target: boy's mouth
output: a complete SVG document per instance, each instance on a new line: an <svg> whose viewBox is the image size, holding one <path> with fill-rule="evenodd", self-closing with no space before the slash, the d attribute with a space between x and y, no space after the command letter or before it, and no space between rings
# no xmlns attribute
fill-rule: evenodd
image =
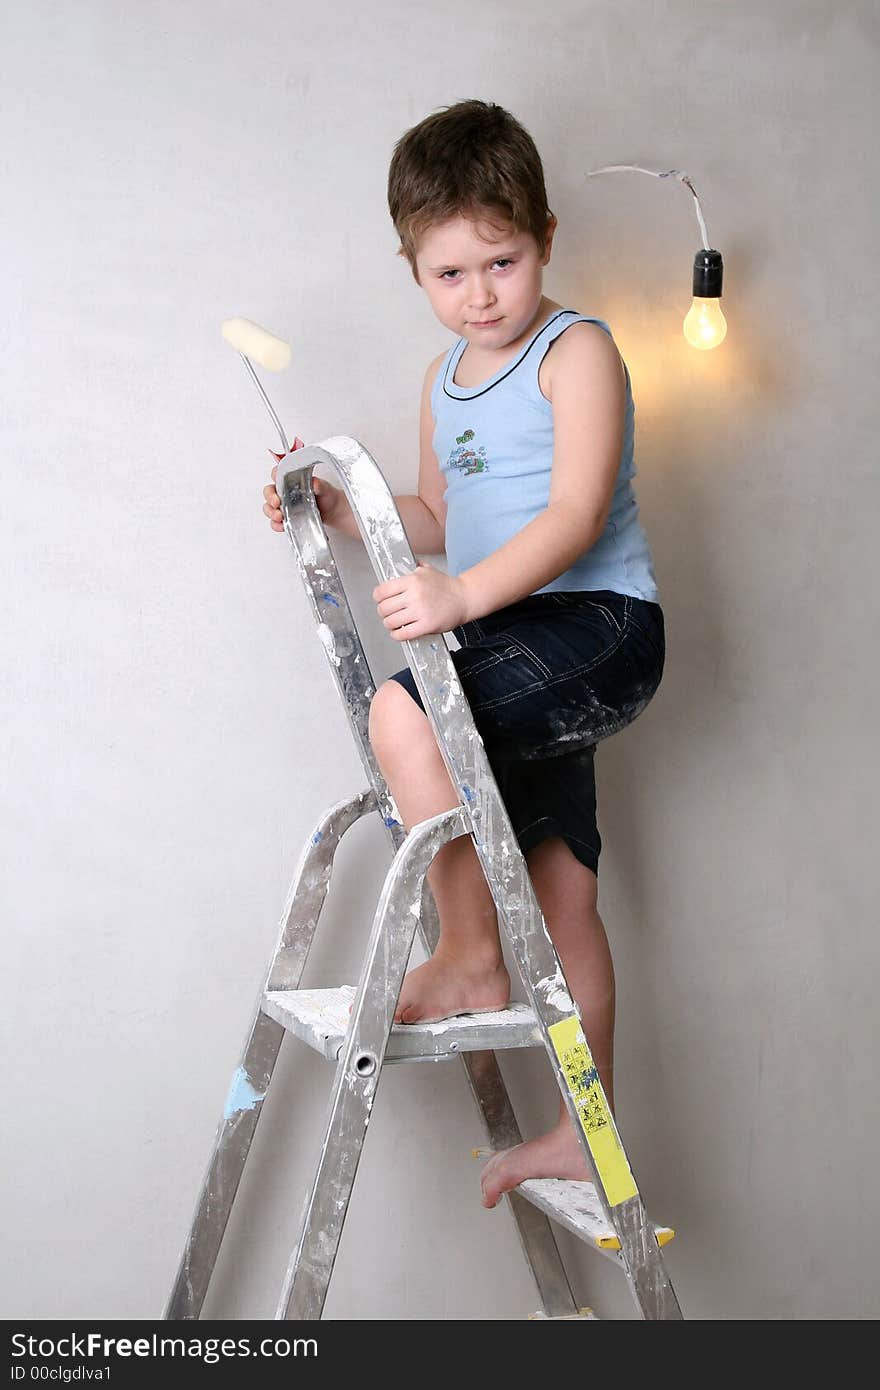
<svg viewBox="0 0 880 1390"><path fill-rule="evenodd" d="M471 326L480 328L489 327L494 325L501 321L500 317L494 319L482 321L471 321Z"/></svg>

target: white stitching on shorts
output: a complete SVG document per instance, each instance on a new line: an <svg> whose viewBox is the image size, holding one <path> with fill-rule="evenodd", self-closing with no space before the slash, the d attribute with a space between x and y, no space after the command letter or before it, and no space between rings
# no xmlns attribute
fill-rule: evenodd
<svg viewBox="0 0 880 1390"><path fill-rule="evenodd" d="M521 638L510 635L510 641L516 643L520 649L522 654L532 659L540 671L548 678L552 678L552 672L528 646Z"/></svg>
<svg viewBox="0 0 880 1390"><path fill-rule="evenodd" d="M625 630L619 636L613 646L597 656L590 662L565 672L559 676L542 681L534 682L530 685L514 692L510 695L493 700L483 702L477 705L472 705L472 712L490 708L495 708L513 701L540 689L544 689L551 685L565 681L589 671L609 658L622 645L626 635Z"/></svg>
<svg viewBox="0 0 880 1390"><path fill-rule="evenodd" d="M604 605L600 603L591 601L590 606L597 608L606 615L612 625L617 632L621 632L623 630L612 612Z"/></svg>
<svg viewBox="0 0 880 1390"><path fill-rule="evenodd" d="M556 818L551 818L550 816L544 815L525 826L519 828L516 832L518 836L525 834L526 831L541 823Z"/></svg>
<svg viewBox="0 0 880 1390"><path fill-rule="evenodd" d="M570 838L583 845L587 848L594 854L598 854L598 846L594 843L585 841L579 837L570 832L566 832Z"/></svg>
<svg viewBox="0 0 880 1390"><path fill-rule="evenodd" d="M596 600L587 600L585 605L569 605L562 599L560 599L561 604L568 612L576 614L578 611L582 611L583 606L598 610L606 616L611 626L618 632L622 631L621 627L613 613L607 606ZM624 623L626 620L626 607L625 612ZM586 593L592 591L583 591Z"/></svg>
<svg viewBox="0 0 880 1390"><path fill-rule="evenodd" d="M599 851L595 843L586 841L569 831L560 831L559 838L565 839L569 838L588 849L590 853L598 857ZM524 836L528 830L544 822L561 824L558 817L545 815L532 822L516 831L517 837Z"/></svg>
<svg viewBox="0 0 880 1390"><path fill-rule="evenodd" d="M473 666L465 668L464 674L468 677L474 676L491 667L512 656L520 654L515 646L510 646L502 653L494 652L490 653L484 661Z"/></svg>

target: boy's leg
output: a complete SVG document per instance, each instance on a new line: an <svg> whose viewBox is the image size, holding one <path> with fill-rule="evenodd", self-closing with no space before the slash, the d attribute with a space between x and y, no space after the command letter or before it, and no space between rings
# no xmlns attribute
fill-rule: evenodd
<svg viewBox="0 0 880 1390"><path fill-rule="evenodd" d="M469 1009L505 1008L510 998L510 978L503 961L494 903L470 837L459 837L440 848L427 874L437 906L441 929L438 944L430 960L406 974L393 1021L405 1023L434 1019ZM380 687L371 703L369 732L373 750L407 828L460 804L426 716L398 682L390 680Z"/></svg>
<svg viewBox="0 0 880 1390"><path fill-rule="evenodd" d="M554 837L543 841L528 852L526 857L533 886L573 997L577 1003L594 1062L613 1114L613 1040L615 1016L615 982L612 957L603 922L597 908L598 884L596 874L579 861L562 838ZM568 1116L564 1103L560 1097L561 1115Z"/></svg>
<svg viewBox="0 0 880 1390"><path fill-rule="evenodd" d="M571 991L579 1007L585 1033L610 1106L613 1112L613 1040L615 996L613 964L602 920L597 909L597 876L578 860L561 837L554 837L538 844L526 856L536 895ZM483 1206L494 1207L502 1193L530 1177L552 1177L589 1180L591 1176L578 1139L561 1096L558 1123L545 1134L490 1157L481 1174Z"/></svg>
<svg viewBox="0 0 880 1390"><path fill-rule="evenodd" d="M494 904L470 838L462 837L441 848L428 873L441 921L441 937L432 959L405 976L394 1021L409 1022L471 1007L503 1007L509 999L509 977L503 963ZM535 892L581 1016L602 1084L613 1111L614 974L604 926L597 910L597 877L575 857L563 839L555 837L537 844L526 856ZM397 682L389 681L376 692L370 712L370 736L374 751L407 827L459 804L426 716ZM558 1124L546 1134L490 1158L481 1175L484 1205L493 1207L502 1193L530 1176L588 1179L590 1174L561 1096Z"/></svg>

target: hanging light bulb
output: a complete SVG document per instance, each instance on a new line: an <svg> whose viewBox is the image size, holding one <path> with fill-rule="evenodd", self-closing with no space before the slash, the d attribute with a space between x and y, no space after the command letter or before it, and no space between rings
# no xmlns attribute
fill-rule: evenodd
<svg viewBox="0 0 880 1390"><path fill-rule="evenodd" d="M662 179L675 178L684 184L693 195L702 238L702 249L695 255L693 277L693 303L683 322L684 336L690 345L705 351L718 346L726 337L727 325L720 304L722 287L723 265L721 253L708 245L708 234L699 198L688 174L684 170L675 169L656 171L633 165L607 165L587 172L586 177L621 171L634 171Z"/></svg>
<svg viewBox="0 0 880 1390"><path fill-rule="evenodd" d="M683 322L683 332L688 343L696 348L707 350L718 346L726 337L727 325L720 305L723 271L722 253L713 249L703 249L695 255L693 274L693 302Z"/></svg>

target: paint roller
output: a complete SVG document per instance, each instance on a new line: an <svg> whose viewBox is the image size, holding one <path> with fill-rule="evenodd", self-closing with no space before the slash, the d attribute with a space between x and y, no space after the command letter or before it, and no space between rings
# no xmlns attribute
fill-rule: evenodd
<svg viewBox="0 0 880 1390"><path fill-rule="evenodd" d="M224 320L221 329L223 338L238 351L278 431L283 447L283 455L272 455L279 460L292 451L280 421L253 366L252 359L270 371L282 371L290 364L291 352L289 344L254 322L244 318L237 317ZM304 447L304 442L295 437L293 450Z"/></svg>

